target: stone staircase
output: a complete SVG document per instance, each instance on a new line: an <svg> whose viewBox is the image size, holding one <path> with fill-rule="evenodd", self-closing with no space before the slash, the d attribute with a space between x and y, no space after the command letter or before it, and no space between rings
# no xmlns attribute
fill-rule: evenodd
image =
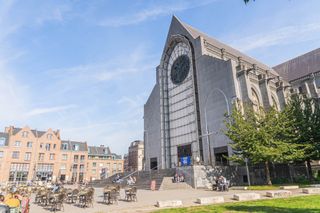
<svg viewBox="0 0 320 213"><path fill-rule="evenodd" d="M151 190L150 189L150 185L152 180L156 180L156 185L155 189L158 191L163 181L164 177L168 177L172 178L175 174L176 170L174 169L162 169L162 170L142 171L140 171L134 174L136 178L136 182L135 186L139 189ZM108 184L112 184L112 179L113 181L116 176L117 175L113 175L108 178L103 180L98 180L92 181L91 180L90 185L96 187L103 187L107 185ZM124 177L131 174L133 172L127 172L123 173L118 173L123 177ZM125 186L126 184L126 179L122 185Z"/></svg>
<svg viewBox="0 0 320 213"><path fill-rule="evenodd" d="M188 184L185 182L173 183L172 181L172 177L164 177L161 185L159 189L160 190L173 190L180 189L178 190L188 189L192 189L192 187Z"/></svg>

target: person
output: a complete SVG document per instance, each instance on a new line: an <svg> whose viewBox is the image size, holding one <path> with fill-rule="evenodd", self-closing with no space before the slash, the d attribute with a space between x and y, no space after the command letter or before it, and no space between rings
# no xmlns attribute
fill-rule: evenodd
<svg viewBox="0 0 320 213"><path fill-rule="evenodd" d="M26 194L24 195L22 195L21 198L21 213L29 213L30 199Z"/></svg>
<svg viewBox="0 0 320 213"><path fill-rule="evenodd" d="M177 173L176 173L173 178L173 183L177 183L179 178Z"/></svg>
<svg viewBox="0 0 320 213"><path fill-rule="evenodd" d="M218 187L220 191L225 191L226 187L226 184L227 182L225 177L221 175L219 178L218 183Z"/></svg>
<svg viewBox="0 0 320 213"><path fill-rule="evenodd" d="M10 194L5 201L5 204L9 206L11 208L19 208L20 206L20 200L19 200L17 195L13 194Z"/></svg>
<svg viewBox="0 0 320 213"><path fill-rule="evenodd" d="M181 174L179 176L179 182L184 182L184 176L185 175Z"/></svg>
<svg viewBox="0 0 320 213"><path fill-rule="evenodd" d="M4 201L5 201L5 197L2 195L0 195L0 205L6 205Z"/></svg>
<svg viewBox="0 0 320 213"><path fill-rule="evenodd" d="M59 191L60 187L58 183L55 183L53 186L52 191L53 193L57 193Z"/></svg>
<svg viewBox="0 0 320 213"><path fill-rule="evenodd" d="M129 185L133 185L134 184L132 176L130 175L127 181L128 186Z"/></svg>
<svg viewBox="0 0 320 213"><path fill-rule="evenodd" d="M0 213L9 213L10 211L10 209L8 205L5 205L7 204L3 201L5 201L5 197L2 195L0 195Z"/></svg>

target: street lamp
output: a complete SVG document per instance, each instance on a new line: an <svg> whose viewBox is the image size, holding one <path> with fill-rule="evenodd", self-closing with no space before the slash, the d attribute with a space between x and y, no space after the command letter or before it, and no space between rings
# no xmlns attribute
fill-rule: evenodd
<svg viewBox="0 0 320 213"><path fill-rule="evenodd" d="M146 170L146 142L148 142L148 131L146 130L144 130L144 151L143 166L143 170Z"/></svg>
<svg viewBox="0 0 320 213"><path fill-rule="evenodd" d="M210 95L213 94L214 91L216 91L220 92L223 96L224 97L227 108L227 114L228 118L230 115L230 111L229 102L226 95L225 94L222 90L218 88L214 88L214 89L210 91L206 97L204 105L204 112L205 122L206 134L201 136L204 137L206 136L209 149L210 164L212 165L212 161L211 148L210 140L209 136L213 134L217 134L217 132L209 132L208 128L207 111L207 102L209 98Z"/></svg>

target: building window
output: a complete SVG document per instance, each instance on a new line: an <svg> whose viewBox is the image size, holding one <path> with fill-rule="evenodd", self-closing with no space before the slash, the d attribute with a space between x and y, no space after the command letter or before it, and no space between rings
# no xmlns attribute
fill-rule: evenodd
<svg viewBox="0 0 320 213"><path fill-rule="evenodd" d="M92 174L96 174L96 169L92 169Z"/></svg>
<svg viewBox="0 0 320 213"><path fill-rule="evenodd" d="M73 172L77 172L78 165L76 164L75 163L72 167Z"/></svg>
<svg viewBox="0 0 320 213"><path fill-rule="evenodd" d="M41 143L40 146L41 150L43 147L43 143Z"/></svg>
<svg viewBox="0 0 320 213"><path fill-rule="evenodd" d="M68 144L67 143L63 143L62 146L62 150L68 150Z"/></svg>
<svg viewBox="0 0 320 213"><path fill-rule="evenodd" d="M56 149L56 144L53 144L53 149Z"/></svg>
<svg viewBox="0 0 320 213"><path fill-rule="evenodd" d="M80 172L84 172L84 165L80 165L80 169L79 167L80 171Z"/></svg>
<svg viewBox="0 0 320 213"><path fill-rule="evenodd" d="M55 160L55 154L52 154L51 152L50 156L50 160Z"/></svg>
<svg viewBox="0 0 320 213"><path fill-rule="evenodd" d="M45 149L47 150L45 151L50 151L51 147L51 144L46 144Z"/></svg>
<svg viewBox="0 0 320 213"><path fill-rule="evenodd" d="M68 159L68 155L66 154L62 154L62 160L67 160Z"/></svg>
<svg viewBox="0 0 320 213"><path fill-rule="evenodd" d="M100 167L103 167L103 165L104 164L100 163Z"/></svg>
<svg viewBox="0 0 320 213"><path fill-rule="evenodd" d="M117 163L114 163L113 166L113 172L114 174L117 170Z"/></svg>
<svg viewBox="0 0 320 213"><path fill-rule="evenodd" d="M94 167L96 167L96 162L93 162L92 165Z"/></svg>
<svg viewBox="0 0 320 213"><path fill-rule="evenodd" d="M73 150L76 151L80 150L79 149L79 145L78 144L74 144L73 146Z"/></svg>
<svg viewBox="0 0 320 213"><path fill-rule="evenodd" d="M12 158L15 159L19 159L20 152L17 151L13 151L12 154Z"/></svg>
<svg viewBox="0 0 320 213"><path fill-rule="evenodd" d="M39 158L38 159L39 161L43 161L44 159L44 153L39 153Z"/></svg>
<svg viewBox="0 0 320 213"><path fill-rule="evenodd" d="M0 146L4 146L6 141L6 138L4 137L0 137Z"/></svg>
<svg viewBox="0 0 320 213"><path fill-rule="evenodd" d="M30 161L31 159L31 152L27 152L26 154L25 152L25 156L24 160L26 161Z"/></svg>
<svg viewBox="0 0 320 213"><path fill-rule="evenodd" d="M47 138L48 140L52 140L53 135L51 134L47 134Z"/></svg>
<svg viewBox="0 0 320 213"><path fill-rule="evenodd" d="M15 141L14 147L15 146L16 147L20 147L21 143L20 141Z"/></svg>
<svg viewBox="0 0 320 213"><path fill-rule="evenodd" d="M84 163L83 162L85 161L85 157L86 156L82 155L80 157L80 162Z"/></svg>
<svg viewBox="0 0 320 213"><path fill-rule="evenodd" d="M253 108L254 112L259 112L260 104L260 102L257 94L255 90L252 88L251 91L252 96L252 100Z"/></svg>
<svg viewBox="0 0 320 213"><path fill-rule="evenodd" d="M60 168L61 170L65 170L66 168L66 164L61 164Z"/></svg>
<svg viewBox="0 0 320 213"><path fill-rule="evenodd" d="M74 163L77 163L79 158L79 156L78 155L74 155Z"/></svg>
<svg viewBox="0 0 320 213"><path fill-rule="evenodd" d="M23 131L22 133L22 137L25 138L29 137L28 136L28 132L27 131Z"/></svg>
<svg viewBox="0 0 320 213"><path fill-rule="evenodd" d="M315 78L315 83L317 88L320 88L320 77L319 76Z"/></svg>
<svg viewBox="0 0 320 213"><path fill-rule="evenodd" d="M118 171L122 171L122 164L120 162L118 165Z"/></svg>
<svg viewBox="0 0 320 213"><path fill-rule="evenodd" d="M14 163L10 165L9 177L9 181L27 181L28 174L29 168L29 164L20 164Z"/></svg>
<svg viewBox="0 0 320 213"><path fill-rule="evenodd" d="M32 142L30 141L28 142L27 143L27 148L32 148Z"/></svg>
<svg viewBox="0 0 320 213"><path fill-rule="evenodd" d="M4 154L4 152L2 151L0 151L0 158L3 158Z"/></svg>

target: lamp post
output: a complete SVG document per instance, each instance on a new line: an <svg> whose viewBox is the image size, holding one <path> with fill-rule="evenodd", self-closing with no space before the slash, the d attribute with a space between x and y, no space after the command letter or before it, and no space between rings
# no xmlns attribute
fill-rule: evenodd
<svg viewBox="0 0 320 213"><path fill-rule="evenodd" d="M246 169L248 181L248 185L250 186L251 185L250 180L250 176L248 164L248 158L243 159L245 160Z"/></svg>
<svg viewBox="0 0 320 213"><path fill-rule="evenodd" d="M143 170L146 170L146 142L148 142L148 131L146 130L144 130L144 151L143 166Z"/></svg>
<svg viewBox="0 0 320 213"><path fill-rule="evenodd" d="M210 95L213 94L214 91L216 91L220 92L223 96L224 97L227 108L227 116L231 115L230 114L230 111L229 102L225 94L222 90L218 88L214 88L214 89L210 91L206 97L204 105L204 112L205 122L206 134L204 135L202 135L202 137L206 137L209 149L209 155L210 163L212 166L212 162L211 147L210 140L209 136L213 134L217 134L217 132L209 132L208 126L207 113L207 102L209 98Z"/></svg>

